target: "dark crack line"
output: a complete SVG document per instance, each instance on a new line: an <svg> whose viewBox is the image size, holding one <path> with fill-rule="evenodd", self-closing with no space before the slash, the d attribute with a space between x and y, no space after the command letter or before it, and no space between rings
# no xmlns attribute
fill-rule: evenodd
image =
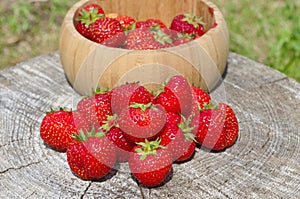
<svg viewBox="0 0 300 199"><path fill-rule="evenodd" d="M284 81L290 78L288 77L284 77L279 79L278 79L264 83L259 86L259 88L264 87L266 85L273 84L279 82Z"/></svg>
<svg viewBox="0 0 300 199"><path fill-rule="evenodd" d="M218 192L224 196L229 199L232 199L229 195L223 192L222 190L218 189Z"/></svg>
<svg viewBox="0 0 300 199"><path fill-rule="evenodd" d="M4 174L10 171L11 170L19 170L24 168L29 167L33 165L41 163L40 162L39 160L38 162L34 162L29 164L20 166L20 167L15 168L13 167L5 169L7 170L0 171L0 175Z"/></svg>
<svg viewBox="0 0 300 199"><path fill-rule="evenodd" d="M261 147L261 148L265 148L265 147L270 140L270 130L271 132L270 128L269 131L267 133L267 139L263 144Z"/></svg>
<svg viewBox="0 0 300 199"><path fill-rule="evenodd" d="M139 186L140 191L141 193L142 199L146 199L145 195L141 186Z"/></svg>
<svg viewBox="0 0 300 199"><path fill-rule="evenodd" d="M92 182L89 182L89 184L84 191L85 192L81 195L80 199L83 199L84 197L87 193L87 192L91 186L92 184Z"/></svg>
<svg viewBox="0 0 300 199"><path fill-rule="evenodd" d="M32 192L28 197L27 195L26 199L29 198L30 198L36 194L35 190L34 192Z"/></svg>

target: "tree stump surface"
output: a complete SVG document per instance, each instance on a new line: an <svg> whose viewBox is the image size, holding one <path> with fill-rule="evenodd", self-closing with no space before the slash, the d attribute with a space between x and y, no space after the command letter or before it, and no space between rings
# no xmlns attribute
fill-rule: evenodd
<svg viewBox="0 0 300 199"><path fill-rule="evenodd" d="M214 99L227 103L232 106L238 118L240 130L237 142L230 148L216 154L198 147L194 157L191 161L181 164L174 164L172 174L167 182L161 187L149 189L138 185L132 178L129 172L128 164L124 163L118 166L119 171L111 174L108 178L100 182L84 181L78 178L70 171L66 159L66 154L57 152L49 148L44 144L39 135L40 124L45 113L52 107L65 106L73 109L81 98L68 83L61 66L58 51L54 53L37 57L0 71L0 198L139 198L144 199L159 198L300 198L300 84L271 68L234 53L229 54L227 73L217 88L211 94Z"/></svg>

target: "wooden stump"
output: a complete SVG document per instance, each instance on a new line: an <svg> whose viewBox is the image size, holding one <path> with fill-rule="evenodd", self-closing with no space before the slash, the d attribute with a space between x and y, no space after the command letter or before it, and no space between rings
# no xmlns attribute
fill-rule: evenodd
<svg viewBox="0 0 300 199"><path fill-rule="evenodd" d="M44 115L51 107L64 106L74 108L80 97L69 85L63 72L58 53L33 58L16 66L0 71L0 198L146 198L300 198L300 192L300 152L299 146L300 138L300 85L282 74L267 67L230 52L227 75L224 80L212 94L213 98L225 101L231 105L237 114L240 126L240 135L235 145L225 151L218 153L212 153L203 149L197 149L195 156L191 161L173 166L173 174L164 186L152 189L141 187L131 178L127 164L122 164L118 167L119 171L111 174L108 179L101 182L82 181L72 174L67 164L65 153L60 153L46 147L39 136L40 123Z"/></svg>

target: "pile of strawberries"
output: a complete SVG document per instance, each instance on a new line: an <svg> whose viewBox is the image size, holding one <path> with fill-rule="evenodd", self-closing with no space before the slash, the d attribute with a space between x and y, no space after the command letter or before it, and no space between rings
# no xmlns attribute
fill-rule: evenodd
<svg viewBox="0 0 300 199"><path fill-rule="evenodd" d="M205 23L203 21L201 16L196 16L192 14L182 14L175 16L169 28L159 19L150 18L145 21L137 21L131 16L125 16L105 15L104 11L100 5L93 3L85 5L75 16L75 26L78 32L87 38L93 41L106 46L136 50L153 50L175 46L189 42L201 36L205 33L204 28ZM217 26L215 22L214 27Z"/></svg>
<svg viewBox="0 0 300 199"><path fill-rule="evenodd" d="M46 145L58 151L66 152L68 164L71 170L75 175L84 180L96 180L103 179L113 169L116 164L128 162L130 171L137 182L147 187L154 187L162 185L169 174L173 163L187 162L192 159L196 147L202 147L214 151L222 151L234 144L238 135L238 122L234 112L229 105L222 103L217 104L213 103L209 94L197 87L191 86L183 76L175 75L161 84L161 89L155 92L151 92L138 83L130 83L121 85L110 90L97 89L91 96L85 97L78 102L76 110L70 111L64 109L52 110L44 116L40 129L40 135Z"/></svg>

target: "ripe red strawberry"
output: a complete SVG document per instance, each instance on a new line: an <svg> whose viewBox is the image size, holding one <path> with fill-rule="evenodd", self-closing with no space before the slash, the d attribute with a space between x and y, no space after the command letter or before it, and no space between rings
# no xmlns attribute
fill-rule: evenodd
<svg viewBox="0 0 300 199"><path fill-rule="evenodd" d="M156 27L158 26L163 29L164 28L166 28L166 25L162 21L158 19L154 19L150 18L150 19L145 20L147 21L140 21L136 22L136 28L145 28Z"/></svg>
<svg viewBox="0 0 300 199"><path fill-rule="evenodd" d="M140 85L136 83L131 83L127 84L124 84L118 87L113 88L112 91L111 104L113 113L119 115L123 109L127 109L130 104L132 103L147 104L151 102L153 98L153 94L148 91L145 87Z"/></svg>
<svg viewBox="0 0 300 199"><path fill-rule="evenodd" d="M152 140L156 138L159 134L165 125L166 117L165 113L162 109L162 107L158 105L154 105L150 102L149 104L139 104L135 103L130 105L128 109L124 109L119 116L118 121L120 128L124 133L125 138L132 143L145 141L145 139Z"/></svg>
<svg viewBox="0 0 300 199"><path fill-rule="evenodd" d="M163 131L160 137L161 137L161 145L165 146L172 156L172 160L177 162L181 162L186 161L190 159L194 153L196 145L194 141L196 136L192 133L193 127L190 126L190 119L180 118L180 120L175 120L172 122L167 122Z"/></svg>
<svg viewBox="0 0 300 199"><path fill-rule="evenodd" d="M75 24L77 31L85 37L89 39L90 39L91 31L90 33L89 25L95 22L98 18L102 18L104 15L105 14L101 6L97 4L91 3L92 4L88 4L82 8L80 10L75 18L76 23Z"/></svg>
<svg viewBox="0 0 300 199"><path fill-rule="evenodd" d="M175 37L173 39L173 45L176 46L187 43L195 39L196 38L195 34L178 33L177 33Z"/></svg>
<svg viewBox="0 0 300 199"><path fill-rule="evenodd" d="M97 91L90 97L84 98L80 101L78 102L77 107L78 112L82 113L88 121L90 126L95 126L95 127L103 125L103 122L106 121L108 116L112 116L111 101L111 92L109 91L100 91L98 88Z"/></svg>
<svg viewBox="0 0 300 199"><path fill-rule="evenodd" d="M205 24L201 16L196 16L192 14L180 14L176 16L175 16L172 21L170 27L170 29L181 33L194 34L198 36L202 36L205 32L204 31L204 26Z"/></svg>
<svg viewBox="0 0 300 199"><path fill-rule="evenodd" d="M138 145L133 148L129 158L129 165L131 172L138 182L144 186L149 187L156 187L162 185L170 172L172 168L172 161L170 153L161 146L159 140L153 141L150 142L146 140L145 142L138 143Z"/></svg>
<svg viewBox="0 0 300 199"><path fill-rule="evenodd" d="M116 20L118 20L122 26L123 30L126 31L132 30L134 27L136 22L134 18L130 16L124 15L120 16L118 16L117 15Z"/></svg>
<svg viewBox="0 0 300 199"><path fill-rule="evenodd" d="M115 147L111 143L104 135L104 133L95 133L94 129L90 132L86 133L86 134L82 131L74 137L74 141L68 146L67 151L67 159L70 169L79 177L84 180L98 180L102 178L110 172L114 165L116 160L116 156Z"/></svg>
<svg viewBox="0 0 300 199"><path fill-rule="evenodd" d="M195 131L196 139L198 143L205 147L213 150L220 151L234 144L238 136L238 122L234 112L230 106L222 103L221 103L215 108L208 108L201 111L198 117L193 118L193 126L196 126Z"/></svg>
<svg viewBox="0 0 300 199"><path fill-rule="evenodd" d="M107 18L101 18L97 19L94 23L90 24L89 27L91 33L91 37L90 37L92 41L111 47L118 47L122 46L124 42L126 37L121 24L120 23L120 22L115 19L105 17Z"/></svg>
<svg viewBox="0 0 300 199"><path fill-rule="evenodd" d="M189 116L190 112L191 112L192 100L192 91L190 86L188 82L184 77L180 75L176 75L176 76L171 77L164 87L163 91L159 93L155 99L155 103L162 105L165 109L166 111L178 113L182 114L185 116Z"/></svg>
<svg viewBox="0 0 300 199"><path fill-rule="evenodd" d="M171 47L173 46L173 42L171 36L167 34L164 30L159 28L160 27L151 27L149 28L137 28L129 32L126 41L125 47L126 49L137 50L156 50L158 49Z"/></svg>
<svg viewBox="0 0 300 199"><path fill-rule="evenodd" d="M195 86L191 86L193 96L194 100L198 103L200 108L202 108L206 105L210 104L211 102L211 98L209 94L200 88Z"/></svg>
<svg viewBox="0 0 300 199"><path fill-rule="evenodd" d="M129 142L125 139L123 131L120 129L118 124L117 123L117 116L116 115L108 117L108 120L104 122L100 129L101 130L106 133L106 136L112 143L116 148L116 156L118 162L124 162L128 161L130 151L131 151L134 146L134 144L130 142Z"/></svg>
<svg viewBox="0 0 300 199"><path fill-rule="evenodd" d="M192 114L196 115L200 113L198 112L206 106L210 104L211 104L211 98L209 94L200 88L195 86L191 86L193 96L192 109Z"/></svg>
<svg viewBox="0 0 300 199"><path fill-rule="evenodd" d="M130 152L134 146L134 144L129 142L125 139L123 131L120 128L116 127L112 127L108 132L106 135L111 142L116 146L116 151L117 161L120 162L124 162L128 161Z"/></svg>
<svg viewBox="0 0 300 199"><path fill-rule="evenodd" d="M44 142L49 146L57 150L58 151L65 152L67 148L67 147L72 140L73 135L78 133L79 129L86 129L88 125L84 122L85 121L80 119L81 117L79 114L68 111L61 108L61 109L56 111L52 110L46 114L43 119L40 128L40 135ZM73 114L75 114L75 122L74 119Z"/></svg>

